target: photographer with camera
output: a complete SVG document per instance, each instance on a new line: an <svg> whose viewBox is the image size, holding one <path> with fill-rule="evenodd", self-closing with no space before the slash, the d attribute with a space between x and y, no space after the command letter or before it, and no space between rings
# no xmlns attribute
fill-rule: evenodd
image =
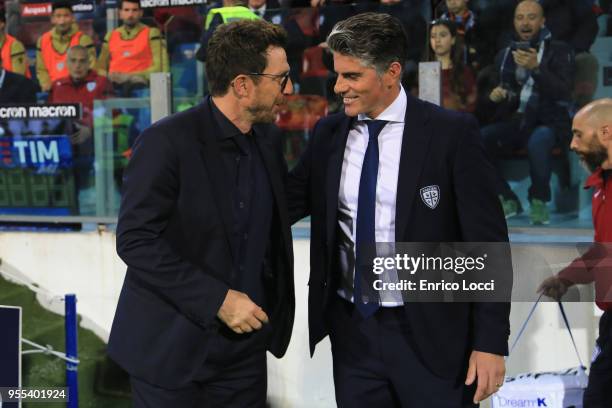
<svg viewBox="0 0 612 408"><path fill-rule="evenodd" d="M515 41L498 53L496 59L497 86L489 93L488 100L495 122L482 128L483 143L498 171L498 192L507 218L522 211L517 197L499 171L497 155L500 149L508 150L527 148L530 169L531 185L529 189L530 219L532 224L549 224L549 212L546 204L551 198L550 184L553 148L558 145L566 146L570 135L570 119L567 107L571 94L574 69L574 55L571 47L563 42L552 41L550 32L545 26L545 20L542 7L536 0L523 0L517 5L514 15Z"/></svg>

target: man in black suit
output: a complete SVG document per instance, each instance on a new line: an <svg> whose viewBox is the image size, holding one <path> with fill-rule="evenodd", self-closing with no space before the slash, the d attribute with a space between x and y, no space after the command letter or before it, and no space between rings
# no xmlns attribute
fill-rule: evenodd
<svg viewBox="0 0 612 408"><path fill-rule="evenodd" d="M381 293L381 303L367 303L353 265L360 264L360 248L380 242L507 242L506 224L494 189L493 168L487 161L479 139L477 122L469 115L448 111L412 97L399 85L408 46L400 21L386 14L363 13L338 23L327 38L338 77L334 90L343 98L344 111L319 120L299 162L290 173L287 190L290 218L293 222L307 215L311 216L311 273L309 283L309 324L311 354L319 341L329 334L332 346L336 399L339 407L376 407L443 408L472 406L493 393L503 382L509 330L509 303L407 303Z"/></svg>
<svg viewBox="0 0 612 408"><path fill-rule="evenodd" d="M266 399L266 350L281 358L288 346L294 315L293 258L284 187L287 169L282 154L279 131L272 123L285 96L292 92L285 52L286 34L281 28L261 20L245 20L221 26L211 39L206 64L211 94L202 104L153 124L138 138L124 177L124 188L117 230L117 251L128 267L111 333L107 353L130 374L134 404L138 407L264 407Z"/></svg>

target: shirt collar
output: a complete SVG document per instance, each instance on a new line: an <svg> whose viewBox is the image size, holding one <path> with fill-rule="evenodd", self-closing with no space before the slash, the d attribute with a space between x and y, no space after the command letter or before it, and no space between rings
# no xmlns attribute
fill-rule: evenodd
<svg viewBox="0 0 612 408"><path fill-rule="evenodd" d="M72 23L72 24L69 31L65 34L60 34L55 26L52 30L52 37L59 40L67 40L71 39L73 35L79 31L79 27L76 23Z"/></svg>
<svg viewBox="0 0 612 408"><path fill-rule="evenodd" d="M380 114L375 118L369 118L366 114L362 113L359 114L357 119L361 121L369 120L374 119L379 120L383 120L391 122L404 123L407 104L407 96L403 87L400 84L400 91L398 95L392 103Z"/></svg>
<svg viewBox="0 0 612 408"><path fill-rule="evenodd" d="M130 38L135 36L140 33L140 32L145 26L142 22L138 22L132 28L128 28L125 24L122 24L118 29L120 30L120 34L122 34L125 36Z"/></svg>
<svg viewBox="0 0 612 408"><path fill-rule="evenodd" d="M249 7L252 12L262 16L264 15L266 11L267 6L265 3L259 8L251 8Z"/></svg>
<svg viewBox="0 0 612 408"><path fill-rule="evenodd" d="M67 83L68 83L72 84L76 86L91 82L96 80L96 73L95 71L90 69L87 74L84 78L78 81L76 81L71 77L69 76L62 79ZM61 79L60 82L62 81Z"/></svg>
<svg viewBox="0 0 612 408"><path fill-rule="evenodd" d="M584 187L586 189L603 185L603 174L602 176L603 168L599 167L587 178L585 182Z"/></svg>
<svg viewBox="0 0 612 408"><path fill-rule="evenodd" d="M248 135L244 134L223 114L215 104L212 98L213 97L209 97L209 102L211 106L213 113L214 118L221 130L221 134L217 135L219 140L234 139L244 154L248 154L248 146L246 146L247 140Z"/></svg>

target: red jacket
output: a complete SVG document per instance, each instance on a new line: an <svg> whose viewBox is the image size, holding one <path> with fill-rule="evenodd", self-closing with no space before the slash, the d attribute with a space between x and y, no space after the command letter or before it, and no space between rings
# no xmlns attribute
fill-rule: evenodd
<svg viewBox="0 0 612 408"><path fill-rule="evenodd" d="M104 99L112 94L112 86L106 77L98 75L95 71L90 70L87 76L84 80L77 83L73 81L71 77L65 77L53 82L49 98L49 103L82 103L82 123L89 127L93 126L93 103L94 99Z"/></svg>
<svg viewBox="0 0 612 408"><path fill-rule="evenodd" d="M606 178L603 171L600 167L586 180L585 188L594 188L592 200L592 217L595 231L594 240L596 244L583 255L575 260L567 267L559 273L559 277L563 278L573 283L586 283L595 282L596 296L596 303L601 310L612 310L612 171L608 169Z"/></svg>

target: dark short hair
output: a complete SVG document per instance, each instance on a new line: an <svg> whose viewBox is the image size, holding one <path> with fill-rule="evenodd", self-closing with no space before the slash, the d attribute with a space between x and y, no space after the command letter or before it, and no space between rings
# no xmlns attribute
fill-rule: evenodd
<svg viewBox="0 0 612 408"><path fill-rule="evenodd" d="M401 23L398 19L387 14L369 12L353 16L336 24L327 38L327 44L331 51L359 59L366 65L376 69L378 73L384 73L392 62L399 62L403 68L407 59L408 38Z"/></svg>
<svg viewBox="0 0 612 408"><path fill-rule="evenodd" d="M209 91L212 96L221 96L226 94L232 80L239 74L260 73L265 70L267 63L267 51L270 46L286 48L287 40L287 35L284 29L279 26L269 23L264 20L240 20L227 24L223 24L216 29L207 46L206 61L206 73L209 84ZM253 78L254 82L258 80L257 76Z"/></svg>
<svg viewBox="0 0 612 408"><path fill-rule="evenodd" d="M138 0L120 0L119 3L119 9L121 9L123 5L124 2L133 3L138 5L140 9L140 1Z"/></svg>
<svg viewBox="0 0 612 408"><path fill-rule="evenodd" d="M433 27L440 26L445 26L449 31L452 37L456 37L457 33L457 25L455 22L448 19L440 18L441 19L436 19L430 22L430 32Z"/></svg>
<svg viewBox="0 0 612 408"><path fill-rule="evenodd" d="M72 2L68 1L55 1L53 2L52 3L52 12L59 9L67 9L73 12L72 7Z"/></svg>

